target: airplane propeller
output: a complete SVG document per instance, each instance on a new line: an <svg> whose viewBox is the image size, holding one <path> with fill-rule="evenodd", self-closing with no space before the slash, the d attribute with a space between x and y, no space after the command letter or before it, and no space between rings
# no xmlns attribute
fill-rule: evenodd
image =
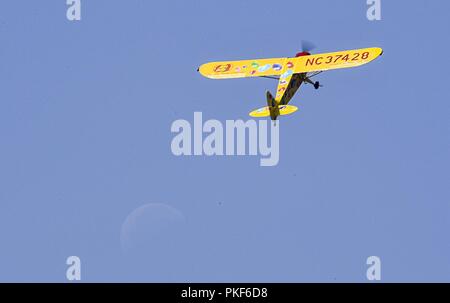
<svg viewBox="0 0 450 303"><path fill-rule="evenodd" d="M301 42L301 48L303 52L309 52L316 48L316 45L313 43L309 41L303 40Z"/></svg>

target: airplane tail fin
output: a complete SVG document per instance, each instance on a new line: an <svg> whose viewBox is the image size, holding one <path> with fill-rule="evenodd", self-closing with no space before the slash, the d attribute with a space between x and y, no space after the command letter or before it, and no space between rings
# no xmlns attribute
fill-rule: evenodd
<svg viewBox="0 0 450 303"><path fill-rule="evenodd" d="M272 120L276 120L279 115L280 115L279 108L278 104L270 92L271 91L267 91L266 94L267 102L270 113L271 118Z"/></svg>
<svg viewBox="0 0 450 303"><path fill-rule="evenodd" d="M267 91L266 94L266 96L268 107L274 107L272 108L276 107L276 102L271 93L269 92L271 91Z"/></svg>
<svg viewBox="0 0 450 303"><path fill-rule="evenodd" d="M276 120L276 119L279 114L278 105L277 103L269 91L268 90L266 94L267 100L267 106L257 109L249 113L250 116L259 118L262 117L268 117L270 116L272 120Z"/></svg>

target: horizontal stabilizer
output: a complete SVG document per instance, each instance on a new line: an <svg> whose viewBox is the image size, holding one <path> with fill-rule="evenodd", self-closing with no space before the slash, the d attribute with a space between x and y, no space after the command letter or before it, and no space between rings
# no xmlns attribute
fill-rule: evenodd
<svg viewBox="0 0 450 303"><path fill-rule="evenodd" d="M266 106L259 109L255 110L248 114L252 117L258 118L265 117L269 117L270 115L270 107ZM291 105L280 105L279 108L279 112L281 116L292 114L298 110L298 107Z"/></svg>
<svg viewBox="0 0 450 303"><path fill-rule="evenodd" d="M283 116L291 114L297 111L298 109L298 107L291 105L280 105L279 107L280 115Z"/></svg>

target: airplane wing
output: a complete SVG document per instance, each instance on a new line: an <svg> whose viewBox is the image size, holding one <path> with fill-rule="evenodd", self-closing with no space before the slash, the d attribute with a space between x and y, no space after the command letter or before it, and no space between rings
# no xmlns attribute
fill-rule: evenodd
<svg viewBox="0 0 450 303"><path fill-rule="evenodd" d="M354 67L366 64L374 60L384 52L381 48L366 48L364 49L359 49L328 53L305 56L296 58L294 69L296 73L323 71L334 69L347 68Z"/></svg>
<svg viewBox="0 0 450 303"><path fill-rule="evenodd" d="M274 76L281 76L284 72L284 66L288 59L289 58L271 58L269 59L259 59L235 61L213 62L201 65L198 70L203 76L213 79L225 79L238 78L251 77Z"/></svg>
<svg viewBox="0 0 450 303"><path fill-rule="evenodd" d="M212 62L201 65L198 70L203 76L213 79L224 79L254 77L266 77L281 76L292 71L293 74L300 73L305 73L360 66L374 60L384 52L381 48L367 48L363 49L359 49L328 53L304 56L293 58L275 58L216 62Z"/></svg>

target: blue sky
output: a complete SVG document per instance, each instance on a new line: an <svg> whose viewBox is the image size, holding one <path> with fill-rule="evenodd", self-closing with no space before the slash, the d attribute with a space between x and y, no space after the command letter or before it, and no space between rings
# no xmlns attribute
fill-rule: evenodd
<svg viewBox="0 0 450 303"><path fill-rule="evenodd" d="M128 1L82 0L82 21L68 22L65 1L43 1L5 0L0 2L0 281L66 281L66 258L74 254L82 259L82 281L303 282L366 282L366 258L373 255L381 257L383 282L450 281L450 231L449 149L448 35L450 3L443 1L382 1L382 21L368 22L366 0L339 1ZM281 120L280 161L276 167L259 167L259 157L175 157L170 150L172 122L177 119L193 120L193 112L202 111L204 119L248 119L247 112L265 105L265 90L275 90L276 82L266 79L211 80L200 77L195 68L207 61L292 56L299 51L301 39L313 41L321 52L376 46L384 48L384 56L360 68L331 71L317 77L325 86L317 92L307 85L291 101L300 111ZM130 253L121 247L121 230L129 217L136 221L136 233L127 240L140 242L139 247ZM135 209L147 211L133 215Z"/></svg>

